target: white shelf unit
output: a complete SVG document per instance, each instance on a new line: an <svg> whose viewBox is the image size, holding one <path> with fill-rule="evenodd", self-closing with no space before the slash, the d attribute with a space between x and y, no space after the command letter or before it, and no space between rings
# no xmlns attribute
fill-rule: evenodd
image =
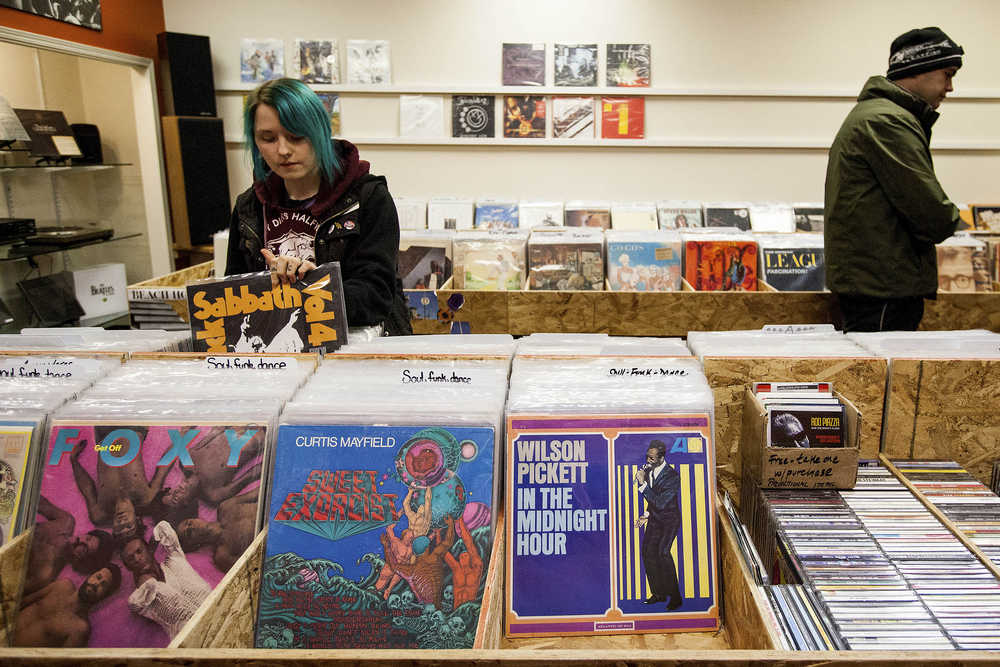
<svg viewBox="0 0 1000 667"><path fill-rule="evenodd" d="M409 95L496 95L592 96L596 99L605 96L635 96L647 98L707 99L749 101L790 100L837 101L848 103L857 98L857 91L826 89L746 89L635 87L494 86L471 83L452 85L418 83L389 85L309 84L315 92L367 97ZM493 147L627 148L667 150L674 149L706 149L824 151L829 149L832 137L797 138L773 137L741 137L653 136L641 139L614 139L510 138L401 137L397 135L356 135L348 133L346 137L355 145L391 148L422 147ZM936 152L969 153L1000 153L1000 141L935 141L931 148ZM1000 90L968 90L949 96L949 100L965 102L1000 102ZM261 84L230 83L216 91L219 96L245 95ZM242 145L243 137L231 133L226 136L226 143L233 147ZM501 120L498 116L496 131L502 133Z"/></svg>

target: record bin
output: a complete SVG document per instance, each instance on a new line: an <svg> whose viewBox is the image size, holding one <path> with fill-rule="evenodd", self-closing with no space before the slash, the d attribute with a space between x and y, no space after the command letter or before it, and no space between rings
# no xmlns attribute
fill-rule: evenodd
<svg viewBox="0 0 1000 667"><path fill-rule="evenodd" d="M188 283L194 281L212 277L214 273L214 265L211 260L191 267L129 285L126 290L130 307L135 303L167 304L184 322L190 322L190 317L188 311L187 298L182 300L165 298L157 294L157 289L171 288L183 290Z"/></svg>
<svg viewBox="0 0 1000 667"><path fill-rule="evenodd" d="M997 409L1000 396L1000 359L906 359L894 358L889 366L883 430L883 452L890 458L949 459L959 463L982 483L989 485L994 461L1000 459L997 442L1000 431L1000 413Z"/></svg>
<svg viewBox="0 0 1000 667"><path fill-rule="evenodd" d="M752 379L766 378L771 381L828 381L864 415L860 431L859 456L864 459L878 456L888 360L877 357L826 357L804 358L766 357L744 357L734 356L706 356L703 360L704 372L715 397L716 456L720 486L729 490L733 497L739 498L738 448L741 436L744 394Z"/></svg>
<svg viewBox="0 0 1000 667"><path fill-rule="evenodd" d="M756 329L768 324L832 323L833 295L827 292L786 292L762 290L755 292L707 292L515 291L485 291L440 289L430 293L437 301L440 317L414 320L414 332L422 334L450 333L453 321L469 322L469 333L506 333L521 335L540 332L593 333L639 336L684 336L691 330L729 330ZM1000 293L940 294L936 300L927 301L921 327L925 330L944 330L968 328L984 328L1000 332ZM445 307L456 293L463 303L460 309L450 311Z"/></svg>
<svg viewBox="0 0 1000 667"><path fill-rule="evenodd" d="M544 664L591 664L640 660L644 664L678 664L678 650L687 665L717 665L728 661L727 652L742 664L754 659L788 661L794 654L774 651L778 631L766 610L762 591L756 587L739 553L734 532L720 503L719 519L720 563L722 570L723 629L716 633L693 633L658 635L635 635L507 640L502 638L502 608L503 516L499 519L485 597L474 649L446 651L367 650L295 651L252 649L253 626L265 536L261 533L167 649L29 649L7 648L7 628L13 621L16 591L27 554L31 534L23 534L0 549L0 585L3 591L3 626L0 630L0 664L9 665L50 663L99 665L122 664L162 665L225 664L253 660L289 664L332 662L355 665L470 663L474 661Z"/></svg>

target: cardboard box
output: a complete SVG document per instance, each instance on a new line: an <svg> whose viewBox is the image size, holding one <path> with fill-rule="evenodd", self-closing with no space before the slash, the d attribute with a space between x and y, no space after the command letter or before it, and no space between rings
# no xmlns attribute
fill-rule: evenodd
<svg viewBox="0 0 1000 667"><path fill-rule="evenodd" d="M85 313L80 323L118 313L119 314L128 312L126 271L124 263L108 263L72 271L76 298L84 309Z"/></svg>
<svg viewBox="0 0 1000 667"><path fill-rule="evenodd" d="M739 447L743 479L757 484L764 489L792 488L797 489L850 489L855 485L859 455L861 415L853 404L837 391L833 394L845 405L845 438L843 447L819 447L807 448L767 446L767 411L752 391L747 389L744 396L742 431Z"/></svg>

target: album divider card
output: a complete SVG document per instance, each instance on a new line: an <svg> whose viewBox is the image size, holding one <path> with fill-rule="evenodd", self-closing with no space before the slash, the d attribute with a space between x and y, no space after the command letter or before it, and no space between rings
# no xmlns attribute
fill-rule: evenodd
<svg viewBox="0 0 1000 667"><path fill-rule="evenodd" d="M709 412L642 415L534 416L507 416L506 498L506 568L505 627L507 637L713 631L720 627L717 597L714 452Z"/></svg>

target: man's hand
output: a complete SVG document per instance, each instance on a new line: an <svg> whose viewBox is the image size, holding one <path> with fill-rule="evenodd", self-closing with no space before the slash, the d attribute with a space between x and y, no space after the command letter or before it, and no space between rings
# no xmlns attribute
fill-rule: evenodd
<svg viewBox="0 0 1000 667"><path fill-rule="evenodd" d="M264 257L271 274L272 288L278 287L279 284L291 284L303 278L308 271L317 268L315 264L310 261L287 255L275 256L270 250L263 248L260 252Z"/></svg>
<svg viewBox="0 0 1000 667"><path fill-rule="evenodd" d="M647 479L647 472L642 468L638 468L633 477L634 481L638 484L645 484Z"/></svg>

